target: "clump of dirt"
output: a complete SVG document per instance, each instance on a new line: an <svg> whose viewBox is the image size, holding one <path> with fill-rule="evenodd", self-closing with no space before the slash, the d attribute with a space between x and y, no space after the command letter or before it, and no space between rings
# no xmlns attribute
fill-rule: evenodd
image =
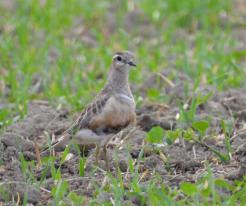
<svg viewBox="0 0 246 206"><path fill-rule="evenodd" d="M222 100L219 102L227 109L229 113L233 115L233 117L237 119L238 122L245 122L246 120L246 94L244 91L240 90L231 89L227 92L220 95L222 96L218 99Z"/></svg>
<svg viewBox="0 0 246 206"><path fill-rule="evenodd" d="M154 126L160 126L165 129L173 129L177 127L189 127L192 125L186 124L182 124L182 120L180 119L181 111L180 106L186 112L190 111L192 102L196 102L194 121L206 120L210 123L210 127L208 133L221 131L220 130L221 119L227 122L234 122L234 119L237 115L242 117L245 112L242 107L236 109L234 116L231 111L235 108L229 109L230 105L226 105L225 101L231 100L226 97L233 91L230 90L222 94L219 93L215 87L207 85L205 86L201 86L195 89L192 81L184 74L176 74L179 78L184 80L185 83L177 79L172 82L172 84L168 83L163 78L167 78L170 74L168 71L162 74L162 79L157 75L150 76L146 81L138 90L142 91L144 97L146 95L148 88L154 88L161 92L162 95L168 97L167 101L167 105L163 104L156 105L152 103L149 105L145 105L137 110L139 117L139 124L145 131L149 131ZM234 93L234 99L239 97L239 102L244 102L244 91L240 91L241 95Z"/></svg>
<svg viewBox="0 0 246 206"><path fill-rule="evenodd" d="M27 177L28 176L23 175L23 173L21 169L21 164L19 160L15 159L13 159L13 156L10 156L12 160L8 162L7 162L2 166L0 166L0 176L1 188L0 186L1 192L0 201L2 201L9 200L13 198L17 201L19 199L23 200L25 197L25 195L27 195L27 199L29 203L35 203L42 202L45 198L45 194L44 194L40 191L39 187L34 184L29 183L26 181ZM8 153L6 153L10 155L12 154Z"/></svg>
<svg viewBox="0 0 246 206"><path fill-rule="evenodd" d="M57 110L53 108L45 101L38 101L28 104L28 113L25 118L10 126L6 129L0 139L0 160L3 161L3 166L0 166L0 180L6 194L4 198L10 199L13 197L16 199L20 198L23 199L26 193L30 203L42 202L44 197L40 190L37 186L26 183L27 176L23 175L23 171L21 169L21 165L19 157L22 153L26 160L36 160L35 148L35 144L39 146L46 144L48 137L45 133L52 135L59 135L67 128L70 123L67 116L68 112L67 110ZM3 201L2 197L0 197L0 201Z"/></svg>
<svg viewBox="0 0 246 206"><path fill-rule="evenodd" d="M167 105L155 104L147 104L137 110L138 118L138 125L145 131L149 131L152 127L157 126L159 126L163 128L164 129L169 130L174 129L176 125L176 121L175 117L178 112L178 108L177 107L173 108L168 107Z"/></svg>
<svg viewBox="0 0 246 206"><path fill-rule="evenodd" d="M1 138L1 142L4 146L6 150L4 160L7 161L6 152L12 154L11 157L15 154L16 158L19 152L35 152L35 144L40 146L45 144L48 139L48 135L45 136L46 133L52 135L59 135L67 128L70 123L67 116L68 112L67 110L57 110L51 107L47 102L43 101L36 101L38 102L33 102L29 104L28 109L28 113L26 117L22 120L8 127L4 132Z"/></svg>

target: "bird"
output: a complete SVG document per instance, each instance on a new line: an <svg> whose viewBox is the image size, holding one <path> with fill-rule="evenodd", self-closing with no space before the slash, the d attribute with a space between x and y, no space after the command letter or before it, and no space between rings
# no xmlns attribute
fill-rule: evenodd
<svg viewBox="0 0 246 206"><path fill-rule="evenodd" d="M129 51L120 51L122 52L117 52L113 55L111 65L108 74L107 80L104 86L91 102L84 109L76 120L61 136L58 140L53 143L50 147L45 149L42 153L51 149L58 150L67 146L71 140L75 140L76 143L80 145L87 145L96 144L95 158L98 165L98 157L101 148L106 164L107 171L109 168L109 163L107 153L107 144L112 137L128 126L136 124L136 116L135 109L136 105L129 83L129 75L131 68L136 67L134 54Z"/></svg>

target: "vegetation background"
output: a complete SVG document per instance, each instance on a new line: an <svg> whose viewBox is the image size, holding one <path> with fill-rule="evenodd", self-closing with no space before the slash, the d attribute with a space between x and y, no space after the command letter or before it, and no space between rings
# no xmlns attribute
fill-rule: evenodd
<svg viewBox="0 0 246 206"><path fill-rule="evenodd" d="M182 82L184 99L189 99L190 91L195 91L199 88L211 88L219 94L234 89L243 93L246 91L246 2L242 0L189 0L185 1L173 0L121 0L112 1L76 0L1 0L0 5L0 127L2 133L9 127L27 116L28 104L33 100L47 100L53 108L67 108L70 114L80 111L94 96L98 92L105 82L113 53L119 50L130 50L135 53L137 61L137 69L131 72L130 81L139 110L145 104L169 104L172 96L165 92L163 88L178 85ZM171 185L159 183L159 175L154 173L147 185L141 185L140 175L136 164L129 169L133 179L131 185L127 188L123 183L123 175L119 170L115 174L105 173L102 178L108 178L110 182L101 187L97 185L90 195L82 194L70 189L66 180L59 168L53 169L52 178L57 182L47 191L50 198L40 200L38 204L44 204L45 200L54 205L127 205L233 205L246 205L246 193L245 176L235 181L217 180L213 177L213 169L206 163L205 175L197 183L189 183L183 180L178 184ZM27 161L20 156L22 173L27 175L26 181L30 185L36 185L43 193L46 184L45 180L40 181L36 179L32 168L36 167L36 161ZM187 119L182 124L191 125L203 134L207 129L214 129L208 125L207 120L194 123L196 119L196 106L194 102L194 110L187 114L180 109L181 118ZM27 204L30 200L25 192L14 200L8 195L0 200L4 205L10 203ZM163 136L163 130L156 126L149 135L149 142L153 141L152 136ZM215 153L220 160L218 164L224 164L228 159L219 152ZM83 171L84 158L80 158L80 174L83 178ZM0 173L6 169L4 161L0 159ZM100 198L103 193L112 194L109 198ZM4 184L4 180L0 178L0 189ZM176 139L179 133L172 133L172 137ZM89 178L93 179L93 172Z"/></svg>

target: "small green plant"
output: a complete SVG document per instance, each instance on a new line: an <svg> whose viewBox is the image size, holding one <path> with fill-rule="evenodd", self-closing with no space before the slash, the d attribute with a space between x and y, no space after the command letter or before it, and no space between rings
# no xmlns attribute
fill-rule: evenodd
<svg viewBox="0 0 246 206"><path fill-rule="evenodd" d="M19 157L21 165L22 176L23 175L25 179L25 181L29 182L27 183L31 182L36 182L36 180L35 176L33 172L35 168L35 163L32 159L32 161L27 161L24 156L23 153L20 153Z"/></svg>
<svg viewBox="0 0 246 206"><path fill-rule="evenodd" d="M206 132L209 127L209 122L204 120L200 120L202 121L196 121L192 123L192 127L199 132L199 134L200 140L204 135L205 137Z"/></svg>
<svg viewBox="0 0 246 206"><path fill-rule="evenodd" d="M84 176L85 165L86 163L86 158L84 157L80 157L79 162L79 174L80 176Z"/></svg>
<svg viewBox="0 0 246 206"><path fill-rule="evenodd" d="M9 192L6 188L6 186L4 182L1 182L0 185L0 196L3 202L4 201L6 202L10 200L10 196Z"/></svg>
<svg viewBox="0 0 246 206"><path fill-rule="evenodd" d="M179 110L180 108L180 114L179 121L181 124L183 123L188 126L191 126L196 119L196 113L197 109L200 105L205 103L212 95L213 93L211 92L204 96L202 96L199 92L197 95L193 95L193 96L189 104L184 104L183 106L180 102ZM204 127L205 125L204 124L206 123L202 122L197 125L198 126L199 126ZM195 88L197 87L195 86L194 86ZM203 123L203 126L202 125Z"/></svg>
<svg viewBox="0 0 246 206"><path fill-rule="evenodd" d="M61 172L60 167L56 169L54 161L51 165L51 175L54 180L57 181L61 180Z"/></svg>
<svg viewBox="0 0 246 206"><path fill-rule="evenodd" d="M177 129L175 130L171 130L165 131L165 135L167 143L169 144L173 144L175 141L177 139L181 137L182 137L182 131L181 129Z"/></svg>
<svg viewBox="0 0 246 206"><path fill-rule="evenodd" d="M62 165L66 160L68 153L69 155L70 148L70 144L69 146L64 149L66 150L64 150L62 155L61 158L60 164Z"/></svg>
<svg viewBox="0 0 246 206"><path fill-rule="evenodd" d="M160 94L161 95L159 90L152 88L150 88L147 93L149 98L152 100L157 100L160 98Z"/></svg>
<svg viewBox="0 0 246 206"><path fill-rule="evenodd" d="M51 193L54 199L53 200L54 204L57 205L61 205L61 204L60 200L61 202L65 197L68 191L68 183L66 181L60 180L59 180L56 185L52 187ZM64 203L63 205L65 205Z"/></svg>
<svg viewBox="0 0 246 206"><path fill-rule="evenodd" d="M68 199L71 201L72 205L76 206L80 206L83 205L84 201L84 200L83 196L80 196L78 195L74 192L70 192L68 195Z"/></svg>
<svg viewBox="0 0 246 206"><path fill-rule="evenodd" d="M194 195L198 193L198 189L196 185L188 182L184 182L180 184L180 189L185 195L194 197Z"/></svg>
<svg viewBox="0 0 246 206"><path fill-rule="evenodd" d="M154 143L161 143L163 141L164 133L163 129L161 127L157 126L152 128L151 129L147 134L146 140L149 142Z"/></svg>

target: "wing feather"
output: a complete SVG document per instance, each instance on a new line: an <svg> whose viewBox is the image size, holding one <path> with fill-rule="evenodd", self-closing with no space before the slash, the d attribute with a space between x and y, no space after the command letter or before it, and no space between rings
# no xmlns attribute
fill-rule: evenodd
<svg viewBox="0 0 246 206"><path fill-rule="evenodd" d="M64 148L64 145L68 144L68 143L75 133L81 129L87 127L91 119L96 115L100 114L110 97L109 93L103 93L105 94L98 95L93 102L88 105L79 116L67 130L65 130L59 139L52 143L51 147L46 147L42 152L42 154L45 154L48 150L53 148L60 149Z"/></svg>
<svg viewBox="0 0 246 206"><path fill-rule="evenodd" d="M64 133L69 133L67 134L73 135L79 130L87 127L91 119L96 115L100 114L110 97L110 95L106 93L104 94L99 96L95 98L95 100L87 106L79 116L77 119Z"/></svg>

